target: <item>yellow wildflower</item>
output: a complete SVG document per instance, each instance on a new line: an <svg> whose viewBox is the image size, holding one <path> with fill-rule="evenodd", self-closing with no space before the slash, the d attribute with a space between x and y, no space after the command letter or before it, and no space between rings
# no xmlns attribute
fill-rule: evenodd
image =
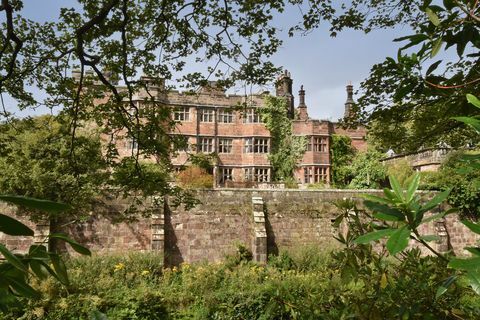
<svg viewBox="0 0 480 320"><path fill-rule="evenodd" d="M145 276L150 274L150 271L148 270L143 270L141 273L142 276Z"/></svg>
<svg viewBox="0 0 480 320"><path fill-rule="evenodd" d="M114 266L114 272L120 271L120 270L124 269L125 265L122 263L118 263L118 264Z"/></svg>

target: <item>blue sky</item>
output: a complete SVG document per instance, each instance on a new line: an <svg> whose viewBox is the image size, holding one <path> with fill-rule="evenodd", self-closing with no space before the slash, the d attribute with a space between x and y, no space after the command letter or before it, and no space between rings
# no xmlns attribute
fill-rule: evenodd
<svg viewBox="0 0 480 320"><path fill-rule="evenodd" d="M336 120L343 115L343 107L346 97L345 87L350 81L357 89L362 80L366 78L372 65L383 61L386 56L395 56L399 44L391 42L395 38L409 34L408 30L400 29L374 31L367 35L358 31L345 31L338 34L336 38L330 38L327 26L325 25L305 36L287 37L285 32L283 45L279 52L273 56L273 62L289 70L294 81L293 89L298 104L298 90L303 83L306 93L306 100L310 116L315 118ZM24 0L24 14L28 17L38 21L50 21L57 18L59 6L71 6L76 2L69 0ZM281 25L294 21L294 17L287 16L275 22ZM12 107L15 103L8 98L7 103Z"/></svg>

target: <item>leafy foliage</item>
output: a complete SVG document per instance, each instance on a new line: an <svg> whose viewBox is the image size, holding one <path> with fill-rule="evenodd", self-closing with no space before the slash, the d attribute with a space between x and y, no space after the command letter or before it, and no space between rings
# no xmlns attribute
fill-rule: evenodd
<svg viewBox="0 0 480 320"><path fill-rule="evenodd" d="M351 164L350 170L353 177L349 185L349 188L361 189L372 188L378 188L381 182L385 179L386 175L386 169L379 161L384 157L381 153L373 149L368 149L367 151L358 153Z"/></svg>
<svg viewBox="0 0 480 320"><path fill-rule="evenodd" d="M140 253L118 256L97 256L89 259L75 258L67 262L72 284L68 292L62 287L50 281L43 282L37 286L44 294L44 299L30 302L20 309L9 314L10 318L23 316L27 318L40 314L46 319L87 318L93 309L103 313L110 319L327 319L340 319L344 317L371 319L411 317L409 318L445 319L461 315L466 318L474 318L480 307L480 298L464 287L454 285L439 299L435 299L435 284L442 281L446 274L446 268L431 257L420 257L417 252L411 252L402 264L384 259L377 265L358 250L356 258L362 267L356 278L345 276L351 262L342 255L346 251L319 252L318 248L299 248L291 252L281 252L278 257L272 257L267 265L258 265L245 260L235 265L228 262L220 262L213 264L183 264L179 267L167 268L162 264L163 257L152 253Z"/></svg>
<svg viewBox="0 0 480 320"><path fill-rule="evenodd" d="M400 159L391 164L387 165L387 174L390 176L395 176L396 178L399 182L402 187L406 187L408 184L408 180L413 176L414 172L414 171L411 166L406 159Z"/></svg>
<svg viewBox="0 0 480 320"><path fill-rule="evenodd" d="M184 188L190 189L201 188L213 188L213 175L208 173L205 169L192 165L181 171L176 175L176 180L179 185Z"/></svg>
<svg viewBox="0 0 480 320"><path fill-rule="evenodd" d="M355 155L355 150L352 146L350 137L342 135L332 135L331 139L331 164L333 173L332 176L332 183L337 187L341 187L345 186L350 182L352 174L351 173L351 167L350 167Z"/></svg>
<svg viewBox="0 0 480 320"><path fill-rule="evenodd" d="M293 178L297 163L302 157L306 149L307 141L305 137L295 136L293 134L292 122L288 115L287 103L285 99L271 96L267 96L263 107L259 109L262 119L266 127L271 132L271 137L270 152L268 156L272 169L273 180L282 181L289 178Z"/></svg>
<svg viewBox="0 0 480 320"><path fill-rule="evenodd" d="M370 133L385 151L391 148L398 152L415 151L421 147L434 147L439 143L446 143L454 148L478 142L478 135L469 127L452 119L455 115L473 116L478 115L479 111L463 99L467 93L478 92L480 83L478 77L479 53L480 43L478 42L480 21L478 14L479 3L465 0L461 1L444 1L440 4L426 0L411 2L407 5L396 1L393 5L393 14L397 14L398 20L410 26L413 31L412 35L406 36L393 40L402 44L395 59L388 56L384 62L373 66L369 78L362 83L363 94L358 100L358 108L363 111L363 119L371 124ZM455 48L458 58L449 58L448 54L438 60L432 60L442 49ZM388 6L383 0L376 4L387 11ZM384 20L379 23L387 28L388 23ZM364 17L373 24L378 21ZM403 6L407 6L403 12L397 11Z"/></svg>
<svg viewBox="0 0 480 320"><path fill-rule="evenodd" d="M450 154L449 156L441 166L438 172L432 177L432 182L438 189L443 190L449 188L453 189L448 198L448 202L453 206L459 208L463 215L470 217L478 217L480 210L480 174L478 170L471 170L468 161L465 161L465 156L470 154L460 151Z"/></svg>
<svg viewBox="0 0 480 320"><path fill-rule="evenodd" d="M2 244L0 244L0 252L5 260L0 263L0 311L8 311L9 309L21 306L19 298L40 299L40 292L31 286L31 275L42 281L51 276L62 284L67 286L70 284L65 265L61 258L57 253L47 250L46 243L50 238L59 239L68 243L77 252L84 255L91 255L90 250L63 234L51 234L42 242L30 246L28 254L14 254ZM60 210L65 210L70 209L69 205L31 198L8 196L0 196L0 200L30 209L41 210L53 214L58 214ZM5 215L0 214L0 231L8 235L17 236L33 237L34 233L30 228L17 220Z"/></svg>
<svg viewBox="0 0 480 320"><path fill-rule="evenodd" d="M72 215L81 215L92 210L95 198L101 193L101 189L108 180L105 162L102 155L99 136L94 132L85 132L77 137L75 141L75 149L71 149L72 140L62 120L49 116L15 121L12 123L0 125L0 169L3 173L0 177L0 192L4 194L15 194L71 204L72 210L67 210ZM43 211L42 216L46 212L53 218L57 213L66 211L61 205L56 212L51 203L46 203L50 210ZM26 202L25 198L21 198L22 203ZM44 207L40 206L34 209L40 209ZM37 204L42 203L35 200Z"/></svg>

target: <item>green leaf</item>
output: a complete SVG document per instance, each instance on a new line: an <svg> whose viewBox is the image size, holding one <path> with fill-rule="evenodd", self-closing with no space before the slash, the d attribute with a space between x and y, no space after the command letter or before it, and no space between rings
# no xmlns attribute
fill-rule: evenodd
<svg viewBox="0 0 480 320"><path fill-rule="evenodd" d="M435 26L439 26L441 22L440 21L439 17L429 8L425 8L427 9L425 11L429 19Z"/></svg>
<svg viewBox="0 0 480 320"><path fill-rule="evenodd" d="M444 6L447 10L451 10L451 9L455 8L456 4L454 0L443 0L443 4Z"/></svg>
<svg viewBox="0 0 480 320"><path fill-rule="evenodd" d="M69 205L62 203L54 202L46 200L42 200L28 197L20 196L5 196L0 196L0 200L10 203L28 208L50 213L58 213L66 211L72 209Z"/></svg>
<svg viewBox="0 0 480 320"><path fill-rule="evenodd" d="M423 235L425 236L420 236L419 238L424 241L427 242L436 241L440 240L440 237L436 235Z"/></svg>
<svg viewBox="0 0 480 320"><path fill-rule="evenodd" d="M477 234L480 234L480 225L467 220L462 220L461 222L473 232Z"/></svg>
<svg viewBox="0 0 480 320"><path fill-rule="evenodd" d="M480 273L476 272L468 272L466 275L466 277L470 285L477 295L480 295Z"/></svg>
<svg viewBox="0 0 480 320"><path fill-rule="evenodd" d="M394 215L387 213L377 213L373 215L376 219L387 221L404 221L404 218L402 214L402 216Z"/></svg>
<svg viewBox="0 0 480 320"><path fill-rule="evenodd" d="M408 202L412 201L413 198L416 191L417 191L420 181L420 174L418 173L416 173L413 178L413 179L409 185L408 188L406 196L406 201Z"/></svg>
<svg viewBox="0 0 480 320"><path fill-rule="evenodd" d="M29 257L41 258L44 260L49 260L49 254L48 256L47 248L43 245L31 245L29 249Z"/></svg>
<svg viewBox="0 0 480 320"><path fill-rule="evenodd" d="M442 39L440 36L432 45L432 50L430 56L430 58L432 58L436 56L440 50L442 45Z"/></svg>
<svg viewBox="0 0 480 320"><path fill-rule="evenodd" d="M34 235L34 231L19 221L6 215L0 214L0 232L2 232L8 235L19 236L32 236Z"/></svg>
<svg viewBox="0 0 480 320"><path fill-rule="evenodd" d="M434 70L436 70L442 61L443 60L438 60L440 61L437 61L431 65L430 66L427 70L426 73L426 75L430 75Z"/></svg>
<svg viewBox="0 0 480 320"><path fill-rule="evenodd" d="M24 297L32 298L36 299L40 297L40 294L28 284L23 280L18 279L16 278L5 276L6 279L10 287L18 294Z"/></svg>
<svg viewBox="0 0 480 320"><path fill-rule="evenodd" d="M480 256L480 248L478 247L464 247L464 250L466 250L470 252L471 253L476 256Z"/></svg>
<svg viewBox="0 0 480 320"><path fill-rule="evenodd" d="M69 285L69 281L66 267L63 261L59 255L55 254L51 254L51 261L55 270L57 277L61 283L65 285Z"/></svg>
<svg viewBox="0 0 480 320"><path fill-rule="evenodd" d="M372 202L382 203L383 204L389 205L393 205L396 203L390 200L390 199L373 195L367 194L362 194L361 197Z"/></svg>
<svg viewBox="0 0 480 320"><path fill-rule="evenodd" d="M480 99L479 99L475 96L471 94L468 94L466 95L468 102L477 107L480 108Z"/></svg>
<svg viewBox="0 0 480 320"><path fill-rule="evenodd" d="M464 270L478 270L480 267L480 257L472 257L474 258L462 259L454 258L448 263L448 267L455 269Z"/></svg>
<svg viewBox="0 0 480 320"><path fill-rule="evenodd" d="M91 255L91 251L66 235L61 233L56 233L48 235L50 238L54 238L63 240L71 245L72 248L77 252L83 255Z"/></svg>
<svg viewBox="0 0 480 320"><path fill-rule="evenodd" d="M401 187L398 181L395 176L391 175L390 174L389 179L390 185L394 192L396 196L399 200L403 200L403 192Z"/></svg>
<svg viewBox="0 0 480 320"><path fill-rule="evenodd" d="M390 190L391 189L385 188L383 190L385 196L389 199L394 203L402 202L402 198L399 199L395 194L395 193Z"/></svg>
<svg viewBox="0 0 480 320"><path fill-rule="evenodd" d="M395 220L388 220L391 221L401 221L405 219L404 215L401 212L394 208L392 208L386 205L366 200L365 199L364 203L366 207L375 213L379 214L383 214L380 216L390 216L391 219L395 218Z"/></svg>
<svg viewBox="0 0 480 320"><path fill-rule="evenodd" d="M424 205L419 211L426 212L434 208L446 200L451 191L451 189L448 189L438 194Z"/></svg>
<svg viewBox="0 0 480 320"><path fill-rule="evenodd" d="M391 235L386 244L386 246L388 250L391 255L394 255L404 250L408 245L409 238L410 234L410 230L408 229L406 225L398 229Z"/></svg>
<svg viewBox="0 0 480 320"><path fill-rule="evenodd" d="M13 254L2 244L0 244L0 252L8 262L16 268L26 273L28 273L28 269L25 265L18 257Z"/></svg>
<svg viewBox="0 0 480 320"><path fill-rule="evenodd" d="M452 119L459 121L471 126L476 130L480 132L480 120L476 119L472 117L453 117Z"/></svg>
<svg viewBox="0 0 480 320"><path fill-rule="evenodd" d="M30 260L29 263L31 269L36 276L40 279L46 279L48 276L48 270L44 267L42 263L36 260Z"/></svg>
<svg viewBox="0 0 480 320"><path fill-rule="evenodd" d="M451 285L452 284L453 284L457 277L456 275L452 275L443 282L441 286L437 289L435 297L435 299L437 299L446 292Z"/></svg>
<svg viewBox="0 0 480 320"><path fill-rule="evenodd" d="M459 211L458 210L457 208L452 208L448 210L434 215L432 215L425 219L423 219L421 223L427 223L436 220L440 219L449 214L455 212Z"/></svg>
<svg viewBox="0 0 480 320"><path fill-rule="evenodd" d="M393 229L383 229L377 231L371 232L363 235L359 237L354 240L354 243L360 244L364 244L381 239L382 238L390 235L397 230Z"/></svg>

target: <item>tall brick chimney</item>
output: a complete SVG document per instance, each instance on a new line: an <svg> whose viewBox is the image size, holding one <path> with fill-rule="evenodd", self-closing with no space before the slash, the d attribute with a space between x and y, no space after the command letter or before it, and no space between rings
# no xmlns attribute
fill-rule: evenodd
<svg viewBox="0 0 480 320"><path fill-rule="evenodd" d="M303 86L302 84L299 93L299 106L297 107L298 115L298 119L301 120L308 120L308 116L307 107L305 103L305 89L304 91Z"/></svg>
<svg viewBox="0 0 480 320"><path fill-rule="evenodd" d="M293 119L294 115L294 98L292 92L292 87L293 81L291 78L291 74L286 69L283 74L282 74L277 78L276 85L276 96L279 97L284 97L287 101L288 111L289 117Z"/></svg>
<svg viewBox="0 0 480 320"><path fill-rule="evenodd" d="M345 107L344 118L349 118L353 116L352 111L353 113L352 108L354 103L353 96L353 86L351 83L346 86L347 95L347 99L345 103Z"/></svg>

